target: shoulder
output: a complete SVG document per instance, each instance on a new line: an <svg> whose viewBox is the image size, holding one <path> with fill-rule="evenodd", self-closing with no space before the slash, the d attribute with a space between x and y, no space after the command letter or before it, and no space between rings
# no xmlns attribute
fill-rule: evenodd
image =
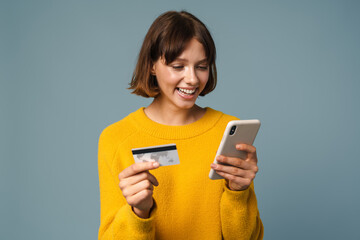
<svg viewBox="0 0 360 240"><path fill-rule="evenodd" d="M133 118L134 112L133 112L121 120L111 124L104 129L102 131L99 138L99 145L104 145L102 144L111 145L117 145L124 141L126 139L137 131L137 129L134 123Z"/></svg>
<svg viewBox="0 0 360 240"><path fill-rule="evenodd" d="M213 116L218 116L218 120L216 125L220 127L225 127L229 121L235 120L239 120L240 119L235 116L233 116L222 112L218 110L213 109L209 107L207 108Z"/></svg>

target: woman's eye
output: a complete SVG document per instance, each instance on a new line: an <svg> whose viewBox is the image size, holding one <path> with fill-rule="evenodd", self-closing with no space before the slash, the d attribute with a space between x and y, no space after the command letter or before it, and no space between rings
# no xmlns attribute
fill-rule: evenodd
<svg viewBox="0 0 360 240"><path fill-rule="evenodd" d="M176 70L182 70L183 68L183 66L181 65L173 65L172 68Z"/></svg>
<svg viewBox="0 0 360 240"><path fill-rule="evenodd" d="M208 66L204 65L205 66L198 66L198 69L202 70L206 71L204 70L208 70Z"/></svg>

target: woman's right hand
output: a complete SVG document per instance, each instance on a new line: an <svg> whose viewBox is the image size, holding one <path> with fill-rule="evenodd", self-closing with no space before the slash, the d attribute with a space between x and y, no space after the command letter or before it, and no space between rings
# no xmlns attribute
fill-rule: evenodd
<svg viewBox="0 0 360 240"><path fill-rule="evenodd" d="M158 186L158 182L156 178L148 171L155 169L159 167L159 162L139 162L133 164L127 168L122 171L118 176L120 181L119 186L127 202L132 208L135 214L141 218L148 218L150 214L150 211L153 206L154 202L152 195L153 195L153 185Z"/></svg>

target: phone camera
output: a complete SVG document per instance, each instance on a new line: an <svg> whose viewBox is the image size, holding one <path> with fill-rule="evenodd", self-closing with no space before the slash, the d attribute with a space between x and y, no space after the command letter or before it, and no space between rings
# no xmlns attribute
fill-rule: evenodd
<svg viewBox="0 0 360 240"><path fill-rule="evenodd" d="M230 135L233 135L236 129L236 126L232 126L231 130L230 131Z"/></svg>

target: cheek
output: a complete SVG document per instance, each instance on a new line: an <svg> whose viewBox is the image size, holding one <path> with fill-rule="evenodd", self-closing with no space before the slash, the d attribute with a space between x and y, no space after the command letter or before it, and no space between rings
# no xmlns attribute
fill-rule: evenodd
<svg viewBox="0 0 360 240"><path fill-rule="evenodd" d="M159 72L158 71L157 78L158 83L160 87L160 88L169 87L173 87L173 85L177 85L178 82L181 77L180 78L179 74L173 72L165 69L163 71Z"/></svg>
<svg viewBox="0 0 360 240"><path fill-rule="evenodd" d="M198 76L200 81L203 86L204 88L209 79L210 74L208 73L210 72L202 72L202 74L201 72L199 76Z"/></svg>

